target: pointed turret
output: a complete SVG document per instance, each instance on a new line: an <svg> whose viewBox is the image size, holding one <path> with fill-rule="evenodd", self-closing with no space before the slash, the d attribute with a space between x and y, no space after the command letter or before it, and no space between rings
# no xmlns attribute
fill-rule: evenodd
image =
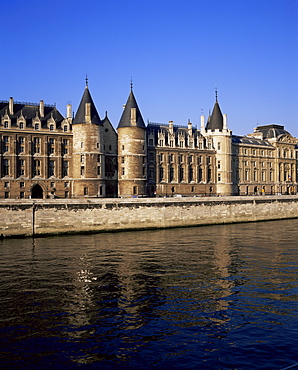
<svg viewBox="0 0 298 370"><path fill-rule="evenodd" d="M117 129L118 129L122 127L133 127L146 128L145 124L140 111L134 95L132 89L131 91L126 104L118 125Z"/></svg>
<svg viewBox="0 0 298 370"><path fill-rule="evenodd" d="M218 130L222 130L223 128L223 116L217 100L217 98L213 109L211 116L209 121L209 118L206 126L206 130L213 130L211 131Z"/></svg>
<svg viewBox="0 0 298 370"><path fill-rule="evenodd" d="M117 128L118 134L118 196L142 196L146 195L146 127L135 98L131 86L131 91L121 117Z"/></svg>
<svg viewBox="0 0 298 370"><path fill-rule="evenodd" d="M216 184L217 194L222 195L229 195L233 194L232 179L231 167L232 165L232 132L228 129L227 124L227 114L223 115L219 106L217 95L217 89L216 92L216 99L212 113L210 117L207 122L205 136L207 140L211 140L213 149L216 150L216 173L213 174L213 180Z"/></svg>
<svg viewBox="0 0 298 370"><path fill-rule="evenodd" d="M87 84L82 98L75 116L73 123L73 125L77 124L86 123L90 123L98 125L101 124L101 120L98 113L92 98Z"/></svg>
<svg viewBox="0 0 298 370"><path fill-rule="evenodd" d="M73 175L74 179L73 194L76 197L84 196L91 197L95 197L100 196L104 187L104 181L101 175L101 157L103 145L101 132L102 128L102 122L97 111L89 91L87 79L86 80L86 86L72 125L73 139L73 152L72 156L73 160Z"/></svg>

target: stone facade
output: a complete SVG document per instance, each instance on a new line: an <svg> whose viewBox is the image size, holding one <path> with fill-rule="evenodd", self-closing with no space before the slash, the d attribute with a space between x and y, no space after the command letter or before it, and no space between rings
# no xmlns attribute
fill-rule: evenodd
<svg viewBox="0 0 298 370"><path fill-rule="evenodd" d="M15 102L12 97L7 101L0 101L0 198L12 199L47 198L158 197L203 196L297 194L297 140L280 125L272 124L257 127L252 134L244 136L235 136L228 128L227 115L221 113L217 97L212 113L207 120L201 116L199 129L189 121L187 125L176 125L171 120L168 124L148 122L146 126L132 90L131 90L116 131L106 114L104 119L100 119L87 84L78 109L73 119L71 105L67 105L65 118L54 106L47 105L42 101L38 104Z"/></svg>

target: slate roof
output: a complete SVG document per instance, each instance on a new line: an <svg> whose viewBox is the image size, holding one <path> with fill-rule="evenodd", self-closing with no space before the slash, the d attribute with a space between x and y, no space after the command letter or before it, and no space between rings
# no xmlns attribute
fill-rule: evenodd
<svg viewBox="0 0 298 370"><path fill-rule="evenodd" d="M216 100L210 119L210 121L209 119L206 126L206 130L213 130L211 131L217 130L215 129L222 130L223 128L223 116L217 100Z"/></svg>
<svg viewBox="0 0 298 370"><path fill-rule="evenodd" d="M117 128L126 127L133 127L146 128L145 124L140 111L134 95L132 89L131 91L121 117ZM131 108L136 108L136 125L132 125L131 120Z"/></svg>
<svg viewBox="0 0 298 370"><path fill-rule="evenodd" d="M41 123L41 127L47 127L47 122L52 116L55 121L57 129L61 127L61 122L65 119L60 113L55 106L45 105L44 108L44 115L45 116L41 117L39 108L39 104L29 103L23 103L15 102L13 106L13 116L9 112L9 102L0 102L0 117L6 115L7 113L11 121L11 125L12 127L16 126L17 120L19 117L24 116L26 123L26 127L32 127L32 119L36 117L40 119Z"/></svg>
<svg viewBox="0 0 298 370"><path fill-rule="evenodd" d="M265 139L276 138L280 136L280 135L284 135L286 134L292 136L289 132L284 129L284 126L275 124L270 124L268 125L259 126L254 130L257 132L262 132L264 140Z"/></svg>
<svg viewBox="0 0 298 370"><path fill-rule="evenodd" d="M72 124L79 124L86 123L85 116L85 105L86 103L90 103L91 107L91 123L94 124L99 125L101 124L101 120L98 113L90 93L88 86L87 85L83 94L82 98L75 116L74 120Z"/></svg>
<svg viewBox="0 0 298 370"><path fill-rule="evenodd" d="M270 147L274 148L273 147L268 141L260 139L254 138L255 137L239 136L233 135L232 138L232 142L234 143L252 145L263 146Z"/></svg>
<svg viewBox="0 0 298 370"><path fill-rule="evenodd" d="M164 134L167 142L170 135L169 128L169 124L164 123L148 122L147 128L148 132L149 133L153 133L156 143L158 140L158 135L161 130ZM188 135L189 131L188 126L184 125L179 125L173 124L173 133L175 140L175 145L177 146L179 145L178 141L179 137L179 133L180 134L184 135L186 142ZM197 136L202 136L200 131L195 127L193 125L192 130L192 134L196 140Z"/></svg>

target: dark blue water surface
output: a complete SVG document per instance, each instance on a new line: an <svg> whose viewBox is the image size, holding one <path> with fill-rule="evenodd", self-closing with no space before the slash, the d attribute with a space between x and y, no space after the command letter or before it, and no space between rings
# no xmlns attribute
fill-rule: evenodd
<svg viewBox="0 0 298 370"><path fill-rule="evenodd" d="M298 269L297 260L298 220L281 221L167 230L99 234L88 236L77 236L1 241L0 279L1 285L0 314L0 369L239 369L274 369L297 368L298 358Z"/></svg>

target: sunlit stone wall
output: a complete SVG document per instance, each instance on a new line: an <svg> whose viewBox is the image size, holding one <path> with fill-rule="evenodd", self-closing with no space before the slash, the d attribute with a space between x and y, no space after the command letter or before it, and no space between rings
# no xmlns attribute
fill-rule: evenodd
<svg viewBox="0 0 298 370"><path fill-rule="evenodd" d="M212 198L188 198L116 199L68 200L36 200L0 202L2 221L0 228L0 234L5 237L12 236L47 234L81 233L138 229L180 227L268 220L291 218L298 218L298 196L269 196L267 197L234 197Z"/></svg>

